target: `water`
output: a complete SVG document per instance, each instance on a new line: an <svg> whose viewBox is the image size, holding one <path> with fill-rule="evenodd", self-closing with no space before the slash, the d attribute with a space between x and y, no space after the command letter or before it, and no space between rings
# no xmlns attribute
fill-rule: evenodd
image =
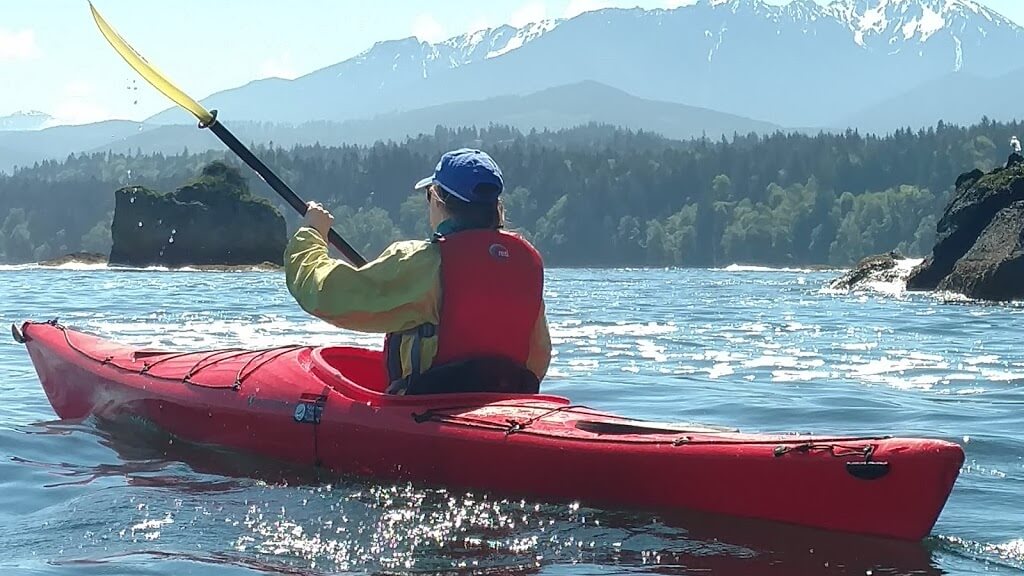
<svg viewBox="0 0 1024 576"><path fill-rule="evenodd" d="M57 422L23 348L6 338L0 348L0 541L0 571L21 574L82 574L429 573L664 574L1010 574L1024 570L1024 420L1024 348L1020 346L1024 307L951 301L927 295L831 294L821 288L835 274L734 269L717 271L553 270L548 273L547 298L556 356L544 389L586 405L638 417L723 424L747 430L922 435L961 442L967 455L962 474L931 536L922 544L903 544L694 515L667 517L502 499L492 496L334 478L173 442L155 430L117 430L91 422ZM221 273L10 268L0 271L0 321L59 318L63 323L127 342L158 347L268 346L299 341L379 346L379 337L338 331L302 313L291 300L278 273Z"/></svg>

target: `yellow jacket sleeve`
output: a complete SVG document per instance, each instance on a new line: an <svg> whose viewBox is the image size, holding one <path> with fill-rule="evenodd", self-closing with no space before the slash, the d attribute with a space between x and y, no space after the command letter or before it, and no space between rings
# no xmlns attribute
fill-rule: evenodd
<svg viewBox="0 0 1024 576"><path fill-rule="evenodd" d="M336 326L357 331L382 333L403 331L427 322L439 323L440 269L440 250L429 241L406 241L393 243L376 259L357 269L344 261L330 257L325 239L312 228L302 227L293 235L286 249L284 261L288 289L303 310Z"/></svg>

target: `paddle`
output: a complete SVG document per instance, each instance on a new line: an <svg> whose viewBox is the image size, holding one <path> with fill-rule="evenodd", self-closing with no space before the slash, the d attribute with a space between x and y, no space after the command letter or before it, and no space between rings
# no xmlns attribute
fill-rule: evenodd
<svg viewBox="0 0 1024 576"><path fill-rule="evenodd" d="M307 204L299 197L221 123L216 118L217 110L209 111L174 85L139 54L106 22L91 3L89 4L94 20L105 38L133 69L158 90L174 102L194 115L199 121L199 128L208 128L250 167L290 205L301 215L306 215ZM365 264L366 260L331 228L328 235L328 241L340 251L350 263L358 267Z"/></svg>

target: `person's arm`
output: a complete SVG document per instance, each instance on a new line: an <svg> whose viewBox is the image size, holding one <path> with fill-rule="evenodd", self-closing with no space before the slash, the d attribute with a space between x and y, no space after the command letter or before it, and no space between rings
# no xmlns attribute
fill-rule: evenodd
<svg viewBox="0 0 1024 576"><path fill-rule="evenodd" d="M440 251L427 241L395 242L376 259L357 269L344 261L331 258L324 237L312 227L304 226L295 233L287 246L284 259L287 287L303 310L336 326L357 331L386 333L405 330L426 322L438 323L439 319L438 300L440 265Z"/></svg>
<svg viewBox="0 0 1024 576"><path fill-rule="evenodd" d="M542 302L540 311L534 327L530 343L530 351L527 360L527 368L533 372L539 380L543 380L546 374L550 364L552 346L550 338L549 329L547 323L544 303Z"/></svg>

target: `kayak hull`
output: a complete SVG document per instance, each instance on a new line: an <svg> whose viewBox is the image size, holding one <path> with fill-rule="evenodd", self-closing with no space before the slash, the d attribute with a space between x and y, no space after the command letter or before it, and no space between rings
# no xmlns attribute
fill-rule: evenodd
<svg viewBox="0 0 1024 576"><path fill-rule="evenodd" d="M713 427L639 422L572 404L563 397L542 395L452 394L408 397L383 395L385 376L380 352L356 348L292 346L272 349L177 352L139 350L51 323L26 323L20 331L49 401L60 418L141 419L185 440L386 481L406 481L551 501L576 501L594 506L659 512L696 511L789 523L823 529L906 540L920 540L930 533L956 481L965 454L957 444L932 439L746 434Z"/></svg>

